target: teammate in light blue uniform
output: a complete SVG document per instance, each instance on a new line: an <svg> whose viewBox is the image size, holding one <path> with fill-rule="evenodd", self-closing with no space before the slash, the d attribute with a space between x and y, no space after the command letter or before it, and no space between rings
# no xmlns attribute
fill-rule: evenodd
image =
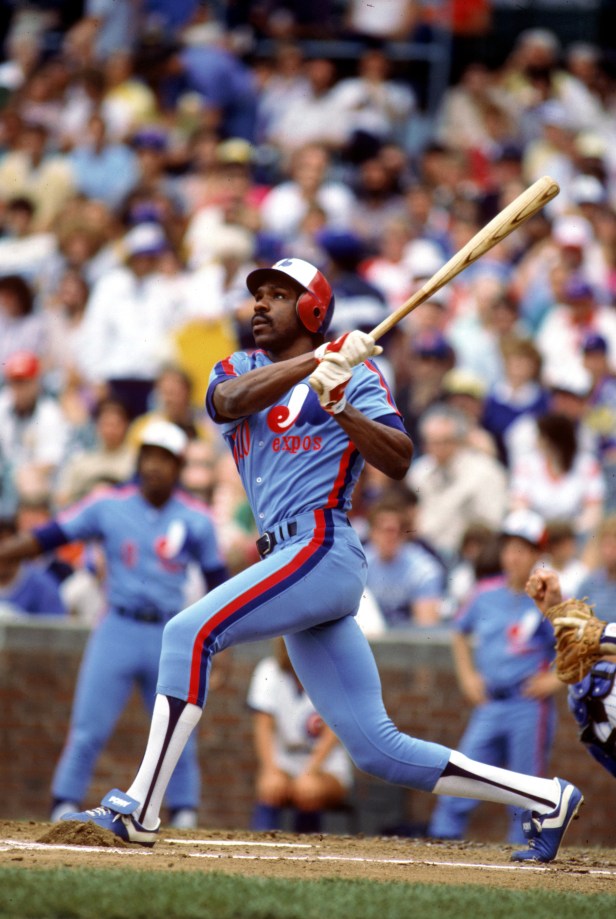
<svg viewBox="0 0 616 919"><path fill-rule="evenodd" d="M292 664L316 709L341 740L358 767L387 780L436 793L479 798L530 808L535 820L530 847L518 856L546 861L554 858L565 830L582 802L581 792L562 779L540 779L476 763L448 748L404 735L393 725L383 706L380 681L372 651L355 618L366 579L366 563L361 544L346 516L364 459L392 478L403 479L413 451L390 392L369 358L379 350L371 337L357 330L327 345L322 341L334 306L330 285L315 267L299 259L285 259L270 269L256 269L246 281L255 298L253 329L257 351L236 354L214 367L206 402L212 418L221 425L236 461L262 535L258 541L262 561L232 578L168 622L164 633L157 695L147 747L136 777L126 793L115 788L104 797L100 807L66 816L70 820L91 821L133 842L151 847L156 839L163 795L177 759L203 712L213 654L233 644L284 635Z"/></svg>
<svg viewBox="0 0 616 919"><path fill-rule="evenodd" d="M559 687L559 680L550 668L554 655L554 631L525 592L525 585L541 554L541 542L545 527L543 520L531 510L518 510L507 516L502 527L501 561L504 575L487 580L477 591L455 621L454 653L461 690L475 706L459 746L460 751L471 757L534 775L545 775L554 734L556 719L554 694ZM429 825L430 835L442 838L460 839L464 837L471 813L478 803L468 799L441 797L438 802ZM515 843L524 841L518 813L513 808L508 840Z"/></svg>
<svg viewBox="0 0 616 919"><path fill-rule="evenodd" d="M21 537L22 552L33 555L73 541L99 540L105 548L108 612L91 634L80 668L67 742L56 769L52 784L52 820L72 811L85 797L97 758L108 739L136 683L150 713L154 704L159 659L164 626L182 606L189 563L199 564L210 588L224 581L227 572L221 558L212 521L205 506L176 488L187 438L181 429L165 421L153 421L143 430L138 461L139 483L96 491L90 497L60 513L55 520ZM200 780L194 738L190 741L169 783L167 802L175 825L186 825L196 813L199 804Z"/></svg>

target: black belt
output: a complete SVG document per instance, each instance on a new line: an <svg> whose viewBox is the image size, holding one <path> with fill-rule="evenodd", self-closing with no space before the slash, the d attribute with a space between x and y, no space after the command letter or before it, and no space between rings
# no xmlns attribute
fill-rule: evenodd
<svg viewBox="0 0 616 919"><path fill-rule="evenodd" d="M119 616L136 621L150 623L161 623L166 622L175 614L168 614L154 608L144 608L134 609L117 606L112 607Z"/></svg>
<svg viewBox="0 0 616 919"><path fill-rule="evenodd" d="M260 556L264 558L271 553L277 544L297 534L297 524L294 520L283 524L270 531L265 532L256 542L256 546Z"/></svg>
<svg viewBox="0 0 616 919"><path fill-rule="evenodd" d="M487 694L489 699L493 701L509 700L518 697L522 698L522 693L524 682L522 682L512 686L489 690Z"/></svg>

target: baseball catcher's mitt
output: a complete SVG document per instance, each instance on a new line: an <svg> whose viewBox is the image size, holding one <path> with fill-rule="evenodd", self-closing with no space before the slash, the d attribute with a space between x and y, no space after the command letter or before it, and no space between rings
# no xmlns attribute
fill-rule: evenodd
<svg viewBox="0 0 616 919"><path fill-rule="evenodd" d="M583 679L593 666L605 653L601 648L601 636L606 623L596 617L591 607L584 601L572 598L549 608L545 614L552 624L556 635L556 673L560 680L567 684L574 684Z"/></svg>

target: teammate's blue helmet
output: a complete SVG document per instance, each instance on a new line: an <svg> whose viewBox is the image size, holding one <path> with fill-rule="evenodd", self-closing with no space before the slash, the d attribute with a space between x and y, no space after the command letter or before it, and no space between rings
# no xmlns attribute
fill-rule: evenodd
<svg viewBox="0 0 616 919"><path fill-rule="evenodd" d="M309 262L296 258L285 258L277 262L270 268L262 268L252 271L248 276L246 282L249 291L254 295L261 284L278 275L293 279L306 291L299 296L297 303L297 314L303 326L312 333L325 333L331 322L334 310L335 300L330 284L321 272Z"/></svg>

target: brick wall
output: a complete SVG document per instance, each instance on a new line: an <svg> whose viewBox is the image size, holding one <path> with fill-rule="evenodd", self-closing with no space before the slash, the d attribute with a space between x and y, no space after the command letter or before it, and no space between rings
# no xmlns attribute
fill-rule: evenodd
<svg viewBox="0 0 616 919"><path fill-rule="evenodd" d="M76 623L0 622L0 818L48 819L50 778L65 738L74 686L87 631ZM213 680L221 684L210 695L205 715L198 729L203 788L200 825L216 828L247 828L252 804L253 759L250 718L244 702L249 679L257 660L270 650L266 642L231 649L214 662ZM446 636L435 632L405 637L391 636L374 644L388 710L401 730L454 747L466 723L468 709L457 689ZM567 842L579 845L616 845L616 834L611 808L615 793L614 779L588 756L577 740L575 726L567 711L563 692L559 701L561 711L550 774L561 774L581 785L588 804L568 835ZM354 829L371 835L425 823L436 800L431 795L399 789L358 773L355 793L358 806ZM149 721L135 692L97 766L85 806L94 806L111 786L128 787L143 752ZM503 840L508 822L504 807L484 803L474 812L468 836L478 840ZM332 829L344 830L349 824L332 825Z"/></svg>

